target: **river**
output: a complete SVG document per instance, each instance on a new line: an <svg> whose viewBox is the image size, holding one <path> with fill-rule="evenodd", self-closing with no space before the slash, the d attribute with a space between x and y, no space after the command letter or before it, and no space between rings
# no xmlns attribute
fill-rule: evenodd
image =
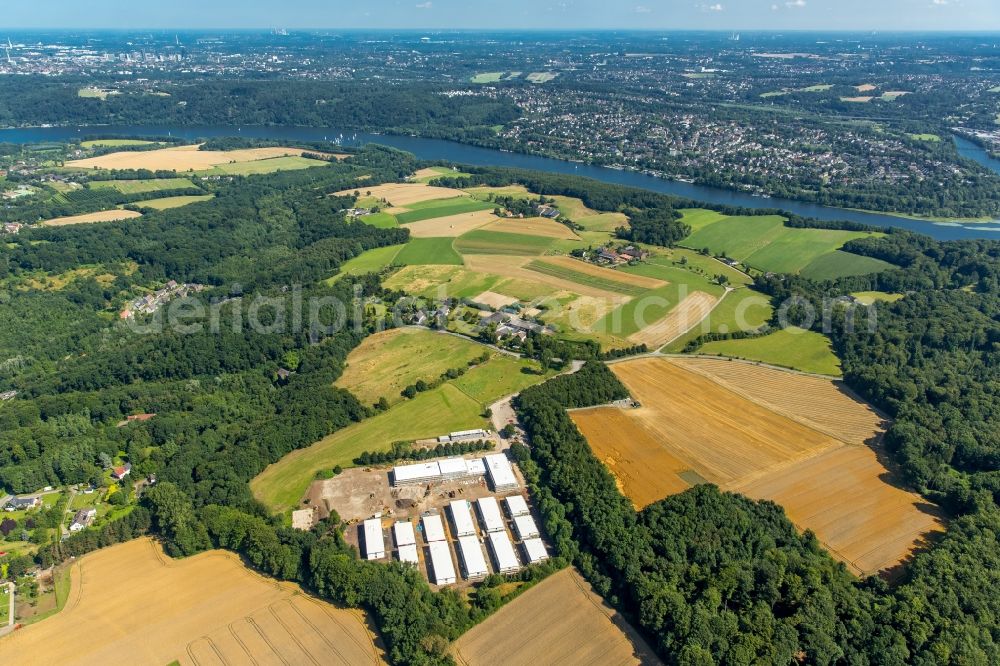
<svg viewBox="0 0 1000 666"><path fill-rule="evenodd" d="M332 140L350 146L377 143L408 151L422 159L445 160L461 164L521 168L553 173L578 175L609 183L624 185L711 203L752 208L779 208L802 216L828 220L847 220L871 225L900 227L944 240L979 238L1000 238L1000 221L992 223L959 222L935 223L880 214L823 206L787 199L758 197L739 192L663 179L639 173L472 146L444 140L402 136L347 132L326 128L275 126L234 128L229 126L173 127L131 125L120 126L51 127L0 129L0 142L31 143L68 140L91 135L140 136L170 136L187 139L235 136L289 140ZM1000 160L993 159L980 146L956 136L956 144L961 154L1000 174Z"/></svg>

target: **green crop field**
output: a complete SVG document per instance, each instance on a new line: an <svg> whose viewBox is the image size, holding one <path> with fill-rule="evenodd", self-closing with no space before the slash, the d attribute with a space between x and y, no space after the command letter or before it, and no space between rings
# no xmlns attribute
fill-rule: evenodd
<svg viewBox="0 0 1000 666"><path fill-rule="evenodd" d="M904 294L878 291L866 291L864 292L856 292L851 295L860 303L867 305L871 305L878 302L892 303L904 298Z"/></svg>
<svg viewBox="0 0 1000 666"><path fill-rule="evenodd" d="M449 265L462 265L462 259L453 246L453 238L417 238L409 241L395 257L395 263L405 265L440 264Z"/></svg>
<svg viewBox="0 0 1000 666"><path fill-rule="evenodd" d="M837 250L828 254L818 257L801 270L800 274L805 277L816 280L836 279L838 278L859 275L866 275L895 268L893 264L877 259Z"/></svg>
<svg viewBox="0 0 1000 666"><path fill-rule="evenodd" d="M743 330L757 330L771 319L773 312L770 300L766 295L748 288L742 288L730 292L724 296L707 318L697 326L669 344L665 351L676 353L683 351L686 344L692 340L708 333L726 333Z"/></svg>
<svg viewBox="0 0 1000 666"><path fill-rule="evenodd" d="M394 406L387 411L337 432L304 449L295 451L268 467L250 483L255 497L275 512L283 512L295 507L318 472L338 465L352 467L354 458L364 451L388 450L393 442L433 437L447 432L488 426L482 415L484 408L499 398L544 380L546 376L521 372L521 367L533 367L525 362L499 357L482 366L473 369L461 378L461 386L452 381Z"/></svg>
<svg viewBox="0 0 1000 666"><path fill-rule="evenodd" d="M423 183L428 183L433 180L440 177L466 177L471 175L465 172L458 171L452 168L438 166L440 167L430 167L427 171L434 173L431 175L427 175L412 179L412 182Z"/></svg>
<svg viewBox="0 0 1000 666"><path fill-rule="evenodd" d="M488 72L486 73L479 73L470 78L472 83L482 84L499 82L503 78L504 72Z"/></svg>
<svg viewBox="0 0 1000 666"><path fill-rule="evenodd" d="M360 217L359 219L366 224L379 228L394 228L399 226L396 217L388 213L380 212Z"/></svg>
<svg viewBox="0 0 1000 666"><path fill-rule="evenodd" d="M724 275L733 286L748 285L754 281L751 277L735 269L716 259L685 248L673 248L668 251L657 247L657 251L663 254L652 257L646 261L650 264L683 269L694 272L709 279L713 279L719 275ZM633 267L625 267L626 272L634 272Z"/></svg>
<svg viewBox="0 0 1000 666"><path fill-rule="evenodd" d="M455 249L464 254L482 254L532 256L541 255L552 246L554 239L550 238L522 234L475 230L459 237L455 242Z"/></svg>
<svg viewBox="0 0 1000 666"><path fill-rule="evenodd" d="M426 220L485 210L491 210L494 206L490 203L481 201L474 198L461 196L448 199L431 200L414 204L407 206L407 212L397 214L396 218L400 224L406 224Z"/></svg>
<svg viewBox="0 0 1000 666"><path fill-rule="evenodd" d="M793 327L789 327L763 337L741 340L729 340L706 343L697 353L746 359L818 374L837 376L841 375L840 361L833 353L829 339L822 334Z"/></svg>
<svg viewBox="0 0 1000 666"><path fill-rule="evenodd" d="M726 216L716 211L705 209L679 209L678 212L682 214L681 221L690 226L693 233L709 225L720 221L727 218Z"/></svg>
<svg viewBox="0 0 1000 666"><path fill-rule="evenodd" d="M89 183L89 187L96 190L107 189L113 189L123 194L138 194L197 187L189 178L165 178L163 179L119 180L93 181Z"/></svg>
<svg viewBox="0 0 1000 666"><path fill-rule="evenodd" d="M528 269L544 274L563 279L579 284L616 293L632 296L638 296L650 291L644 287L573 270L567 267L546 263L542 261L535 260L526 265Z"/></svg>
<svg viewBox="0 0 1000 666"><path fill-rule="evenodd" d="M298 170L308 168L326 166L328 162L296 156L281 157L219 165L211 169L195 172L199 175L205 176L218 175L237 175L242 176L273 173L280 171Z"/></svg>
<svg viewBox="0 0 1000 666"><path fill-rule="evenodd" d="M404 246L399 244L366 251L342 264L338 273L327 280L327 284L331 284L344 275L361 275L380 271L391 264Z"/></svg>
<svg viewBox="0 0 1000 666"><path fill-rule="evenodd" d="M215 197L211 194L205 195L198 195L170 197L148 200L135 204L141 208L159 210L164 210L182 207L191 204L209 200Z"/></svg>

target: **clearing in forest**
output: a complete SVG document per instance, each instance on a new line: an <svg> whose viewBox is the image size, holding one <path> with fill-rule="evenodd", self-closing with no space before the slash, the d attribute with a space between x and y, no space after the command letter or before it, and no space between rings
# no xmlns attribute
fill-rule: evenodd
<svg viewBox="0 0 1000 666"><path fill-rule="evenodd" d="M237 555L223 551L211 551L180 560L168 559L156 543L143 538L90 553L73 564L70 596L64 609L56 615L0 639L0 651L6 664L107 664L122 660L146 664L315 663L352 665L384 663L360 611L340 609L304 594L298 586L265 578L245 567ZM127 594L115 594L124 585L129 589Z"/></svg>
<svg viewBox="0 0 1000 666"><path fill-rule="evenodd" d="M40 222L40 226L64 226L104 222L120 221L133 218L141 217L141 213L135 211L122 209L113 209L104 211L65 217L51 219Z"/></svg>
<svg viewBox="0 0 1000 666"><path fill-rule="evenodd" d="M551 655L553 659L543 661L588 666L660 665L650 648L614 609L607 604L574 569L566 569L555 574L528 590L461 637L452 647L452 653L458 663L464 666L483 664L503 664L507 666L534 666L540 662L539 655Z"/></svg>

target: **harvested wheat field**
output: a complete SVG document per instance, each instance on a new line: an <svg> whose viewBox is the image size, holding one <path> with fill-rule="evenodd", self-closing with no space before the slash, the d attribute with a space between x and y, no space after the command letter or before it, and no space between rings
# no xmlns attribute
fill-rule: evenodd
<svg viewBox="0 0 1000 666"><path fill-rule="evenodd" d="M639 509L690 487L681 476L691 468L661 446L655 435L645 428L639 420L631 418L631 414L621 409L609 407L572 410L570 416L580 431L584 434L596 456L602 460L614 477L621 492Z"/></svg>
<svg viewBox="0 0 1000 666"><path fill-rule="evenodd" d="M557 256L553 257L544 257L538 260L543 263L564 268L575 272L614 282L650 289L654 289L667 286L668 282L658 279L624 272L606 268L584 261L565 256Z"/></svg>
<svg viewBox="0 0 1000 666"><path fill-rule="evenodd" d="M538 236L566 240L581 240L568 226L547 218L536 217L534 218L504 218L496 219L485 229L493 231Z"/></svg>
<svg viewBox="0 0 1000 666"><path fill-rule="evenodd" d="M305 151L301 149L276 147L222 151L201 151L198 145L187 145L156 150L116 152L97 157L67 162L66 166L70 167L92 169L136 169L185 171L192 170L206 170L221 165L237 162L247 162L287 156L301 156Z"/></svg>
<svg viewBox="0 0 1000 666"><path fill-rule="evenodd" d="M518 302L517 298L490 291L485 291L472 299L474 302L487 305L495 309L499 309L513 304Z"/></svg>
<svg viewBox="0 0 1000 666"><path fill-rule="evenodd" d="M394 207L400 208L412 204L431 200L452 198L460 196L469 196L464 192L456 189L437 187L419 183L392 183L369 187L360 187L335 193L342 196L351 195L355 192L360 192L362 196L370 196L388 201Z"/></svg>
<svg viewBox="0 0 1000 666"><path fill-rule="evenodd" d="M575 570L567 569L553 575L526 592L461 637L452 647L452 653L459 664L473 666L484 664L502 664L506 666L534 666L541 663L581 666L621 666L639 664L655 665L660 663L649 647L623 619L597 595Z"/></svg>
<svg viewBox="0 0 1000 666"><path fill-rule="evenodd" d="M40 223L41 226L65 226L105 222L119 221L141 217L142 213L136 211L121 209L114 209L91 213L51 219Z"/></svg>
<svg viewBox="0 0 1000 666"><path fill-rule="evenodd" d="M265 578L244 567L237 555L222 551L212 551L181 560L170 560L151 539L140 539L88 554L73 565L71 589L65 609L56 615L0 639L0 651L6 664L93 664L125 661L146 664L192 664L283 663L377 664L384 663L360 612L339 609L304 594L298 586Z"/></svg>
<svg viewBox="0 0 1000 666"><path fill-rule="evenodd" d="M564 290L578 295L609 299L621 303L630 300L617 293L567 279L531 270L525 266L535 258L504 255L468 254L463 256L464 265L471 271L518 279L535 284L542 284L552 287L557 290Z"/></svg>
<svg viewBox="0 0 1000 666"><path fill-rule="evenodd" d="M673 363L707 377L727 388L774 411L852 445L861 445L874 442L885 428L885 419L872 407L853 395L841 381L790 372L746 362L705 358L686 357L671 359Z"/></svg>
<svg viewBox="0 0 1000 666"><path fill-rule="evenodd" d="M789 519L801 529L811 528L834 556L843 561L857 574L868 574L895 567L916 548L924 545L931 534L943 530L945 521L940 510L914 493L892 484L892 475L878 459L876 451L869 447L846 445L795 464L791 467L749 483L727 488L757 499L772 500L784 507Z"/></svg>
<svg viewBox="0 0 1000 666"><path fill-rule="evenodd" d="M629 341L638 344L646 344L649 349L657 349L678 338L707 317L718 303L719 299L707 293L696 291L688 295L669 312L665 317L628 337Z"/></svg>
<svg viewBox="0 0 1000 666"><path fill-rule="evenodd" d="M414 222L406 224L405 228L409 230L412 238L446 237L457 237L469 232L486 226L496 219L491 211L479 211L468 213L464 213Z"/></svg>

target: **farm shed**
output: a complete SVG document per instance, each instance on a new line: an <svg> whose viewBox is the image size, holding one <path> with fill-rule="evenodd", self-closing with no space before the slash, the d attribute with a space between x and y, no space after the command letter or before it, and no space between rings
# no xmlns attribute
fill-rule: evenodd
<svg viewBox="0 0 1000 666"><path fill-rule="evenodd" d="M487 532L501 531L505 529L505 524L503 520L497 500L493 497L485 497L478 499L477 504L479 513L484 530Z"/></svg>
<svg viewBox="0 0 1000 666"><path fill-rule="evenodd" d="M395 523L393 527L395 539L397 547L410 546L416 544L414 529L412 523L403 521Z"/></svg>
<svg viewBox="0 0 1000 666"><path fill-rule="evenodd" d="M424 540L429 543L445 541L445 532L440 514L427 514L422 517L422 521L424 530Z"/></svg>
<svg viewBox="0 0 1000 666"><path fill-rule="evenodd" d="M489 533L488 537L497 572L503 574L515 572L521 567L512 544L506 532L502 532L493 532Z"/></svg>
<svg viewBox="0 0 1000 666"><path fill-rule="evenodd" d="M520 495L516 495L505 498L505 501L509 515L513 518L520 516L527 515L530 513L527 503L524 497Z"/></svg>
<svg viewBox="0 0 1000 666"><path fill-rule="evenodd" d="M523 541L531 538L541 536L534 520L530 515L525 515L514 518L515 530L519 539Z"/></svg>
<svg viewBox="0 0 1000 666"><path fill-rule="evenodd" d="M385 553L384 535L380 518L372 518L364 521L364 539L366 558L369 560L384 559Z"/></svg>
<svg viewBox="0 0 1000 666"><path fill-rule="evenodd" d="M461 536L458 541L462 561L467 579L472 580L480 579L486 576L489 572L480 542L475 536Z"/></svg>
<svg viewBox="0 0 1000 666"><path fill-rule="evenodd" d="M475 536L476 532L474 523L468 501L464 500L455 500L450 503L450 509L455 530L455 536L459 537L468 536Z"/></svg>
<svg viewBox="0 0 1000 666"><path fill-rule="evenodd" d="M495 491L499 491L517 488L519 485L510 462L504 454L492 454L483 458L490 479Z"/></svg>
<svg viewBox="0 0 1000 666"><path fill-rule="evenodd" d="M528 564L537 564L550 558L544 544L541 539L536 537L534 538L525 539L522 544Z"/></svg>
<svg viewBox="0 0 1000 666"><path fill-rule="evenodd" d="M402 562L411 563L417 565L419 562L417 546L412 544L408 545L399 546L398 551L398 559Z"/></svg>
<svg viewBox="0 0 1000 666"><path fill-rule="evenodd" d="M434 541L429 544L429 550L431 558L431 568L435 585L441 585L454 584L456 581L456 575L449 545L444 541Z"/></svg>

